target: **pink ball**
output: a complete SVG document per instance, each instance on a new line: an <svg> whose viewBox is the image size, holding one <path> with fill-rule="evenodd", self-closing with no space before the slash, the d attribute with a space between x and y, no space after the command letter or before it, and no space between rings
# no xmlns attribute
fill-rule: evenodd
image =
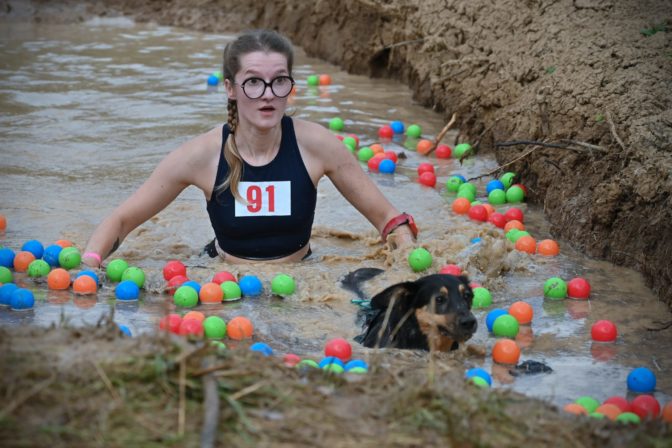
<svg viewBox="0 0 672 448"><path fill-rule="evenodd" d="M524 216L523 211L516 207L512 207L506 211L504 215L505 217L507 222L509 221L516 220L520 221L522 224L524 221Z"/></svg>
<svg viewBox="0 0 672 448"><path fill-rule="evenodd" d="M488 219L487 209L482 205L475 205L469 208L468 214L469 218L473 220L482 222L486 222Z"/></svg>
<svg viewBox="0 0 672 448"><path fill-rule="evenodd" d="M423 172L419 177L418 179L421 184L430 187L434 187L436 184L436 177L434 173L432 172Z"/></svg>
<svg viewBox="0 0 672 448"><path fill-rule="evenodd" d="M350 343L346 340L342 338L335 338L328 341L325 346L325 357L333 356L339 359L344 362L349 361L352 355L352 347Z"/></svg>
<svg viewBox="0 0 672 448"><path fill-rule="evenodd" d="M615 340L617 336L617 330L616 325L612 322L608 320L599 320L592 325L591 330L591 336L594 341L603 342L611 342Z"/></svg>
<svg viewBox="0 0 672 448"><path fill-rule="evenodd" d="M442 267L439 272L441 274L448 274L456 276L462 275L462 271L460 267L454 264L447 264Z"/></svg>
<svg viewBox="0 0 672 448"><path fill-rule="evenodd" d="M378 134L378 136L382 139L392 139L394 135L394 131L393 130L390 126L386 125L379 127Z"/></svg>
<svg viewBox="0 0 672 448"><path fill-rule="evenodd" d="M568 297L575 299L588 299L591 291L591 287L588 281L580 277L576 277L571 280L567 283Z"/></svg>

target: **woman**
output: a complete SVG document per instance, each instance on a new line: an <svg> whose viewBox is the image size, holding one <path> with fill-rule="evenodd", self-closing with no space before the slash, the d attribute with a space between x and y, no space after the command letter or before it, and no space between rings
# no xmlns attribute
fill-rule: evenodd
<svg viewBox="0 0 672 448"><path fill-rule="evenodd" d="M393 247L411 243L417 231L410 215L400 214L382 194L339 140L329 131L320 125L286 116L287 98L294 84L291 74L293 59L292 46L286 38L270 30L257 30L243 34L227 46L224 52L223 74L228 100L228 122L183 144L162 160L146 182L97 227L87 245L83 258L87 265L99 267L103 259L113 253L132 230L162 210L188 186L194 185L203 191L216 239L206 247L211 256L219 255L226 261L262 260L297 261L310 255L309 242L315 209L317 185L322 176L327 175L345 198L377 228L384 240L394 231Z"/></svg>

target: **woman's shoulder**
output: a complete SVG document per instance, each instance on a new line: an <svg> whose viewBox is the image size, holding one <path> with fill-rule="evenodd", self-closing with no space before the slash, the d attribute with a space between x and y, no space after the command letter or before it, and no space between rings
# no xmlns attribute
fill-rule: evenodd
<svg viewBox="0 0 672 448"><path fill-rule="evenodd" d="M181 158L185 158L193 161L197 161L203 159L208 159L214 155L212 154L218 154L222 144L222 124L212 129L194 137L180 145L175 151Z"/></svg>
<svg viewBox="0 0 672 448"><path fill-rule="evenodd" d="M293 123L296 136L299 145L312 151L318 151L326 145L338 145L339 141L334 134L323 126L317 123L297 118L292 118Z"/></svg>

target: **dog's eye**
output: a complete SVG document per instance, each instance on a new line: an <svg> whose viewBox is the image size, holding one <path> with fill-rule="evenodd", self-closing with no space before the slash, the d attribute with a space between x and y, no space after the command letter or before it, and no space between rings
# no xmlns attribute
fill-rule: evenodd
<svg viewBox="0 0 672 448"><path fill-rule="evenodd" d="M445 302L446 301L446 297L439 295L440 296L436 296L434 299L437 304L441 304Z"/></svg>

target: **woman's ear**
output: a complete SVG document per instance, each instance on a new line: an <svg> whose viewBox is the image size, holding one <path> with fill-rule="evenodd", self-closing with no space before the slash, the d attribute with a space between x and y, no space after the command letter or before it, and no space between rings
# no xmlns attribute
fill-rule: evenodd
<svg viewBox="0 0 672 448"><path fill-rule="evenodd" d="M232 81L228 79L224 79L224 86L226 90L226 94L228 99L232 100L236 100L236 95L235 87Z"/></svg>

